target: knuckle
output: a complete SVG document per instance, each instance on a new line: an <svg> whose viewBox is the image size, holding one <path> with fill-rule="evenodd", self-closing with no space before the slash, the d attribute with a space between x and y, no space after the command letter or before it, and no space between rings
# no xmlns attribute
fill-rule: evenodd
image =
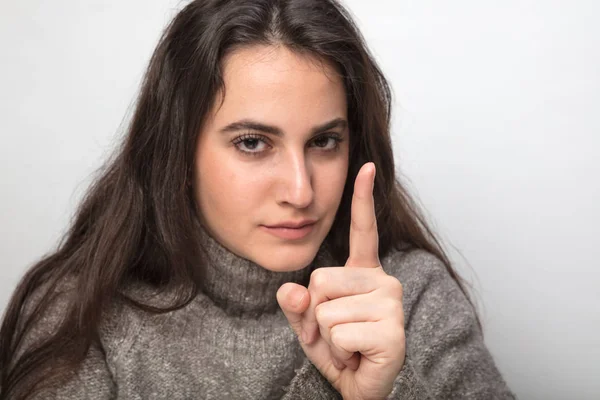
<svg viewBox="0 0 600 400"><path fill-rule="evenodd" d="M387 279L388 281L388 286L390 291L396 296L401 299L402 299L403 295L403 286L402 284L396 277L389 275Z"/></svg>
<svg viewBox="0 0 600 400"><path fill-rule="evenodd" d="M399 318L394 320L389 321L385 324L385 328L381 329L383 340L390 344L399 342L404 340L404 327Z"/></svg>
<svg viewBox="0 0 600 400"><path fill-rule="evenodd" d="M403 317L404 314L403 305L402 303L398 301L394 301L393 310L392 308L393 315Z"/></svg>
<svg viewBox="0 0 600 400"><path fill-rule="evenodd" d="M390 298L388 298L386 302L384 304L384 310L385 308L387 314L392 316L397 314L399 310L399 303L396 299Z"/></svg>
<svg viewBox="0 0 600 400"><path fill-rule="evenodd" d="M328 279L327 274L325 270L321 268L316 268L311 274L310 280L310 284L311 288L317 291L321 290L326 284Z"/></svg>
<svg viewBox="0 0 600 400"><path fill-rule="evenodd" d="M315 315L317 322L321 325L323 325L326 319L327 313L326 314L326 309L324 306L325 303L321 303L315 307Z"/></svg>
<svg viewBox="0 0 600 400"><path fill-rule="evenodd" d="M335 346L339 346L341 337L340 336L340 331L337 325L335 326L333 326L330 330L330 340L331 344Z"/></svg>
<svg viewBox="0 0 600 400"><path fill-rule="evenodd" d="M396 347L401 348L405 346L406 341L406 337L405 332L403 328L402 328L395 330L393 335L390 335L389 339L389 343Z"/></svg>
<svg viewBox="0 0 600 400"><path fill-rule="evenodd" d="M399 343L404 344L406 341L406 334L404 329L400 329L396 337Z"/></svg>

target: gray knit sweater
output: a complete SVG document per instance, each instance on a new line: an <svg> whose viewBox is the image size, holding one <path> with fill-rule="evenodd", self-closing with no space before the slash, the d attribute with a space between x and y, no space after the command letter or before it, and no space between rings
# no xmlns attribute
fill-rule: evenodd
<svg viewBox="0 0 600 400"><path fill-rule="evenodd" d="M306 285L315 266L334 266L325 250L321 250L311 265L301 271L281 273L271 272L230 252L214 240L206 238L211 260L202 293L185 308L164 314L153 315L118 302L112 305L102 324L101 339L104 352L93 346L77 375L65 385L39 396L44 399L274 399L339 399L340 395L307 359L276 300L276 291L285 282L292 281ZM400 280L404 289L403 299L407 350L405 364L397 379L389 399L514 399L513 395L505 383L484 343L471 306L439 260L425 251L415 250L408 252L394 251L382 260L383 269ZM58 302L29 339L34 340L47 334L60 318L62 307ZM154 296L149 288L137 287L131 291L158 305L167 300L166 295Z"/></svg>

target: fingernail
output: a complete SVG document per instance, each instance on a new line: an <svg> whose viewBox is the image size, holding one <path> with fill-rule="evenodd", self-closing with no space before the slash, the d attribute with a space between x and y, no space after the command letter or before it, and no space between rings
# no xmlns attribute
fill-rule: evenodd
<svg viewBox="0 0 600 400"><path fill-rule="evenodd" d="M291 295L291 299L290 299L295 308L298 308L301 304L306 294L306 292L297 290Z"/></svg>

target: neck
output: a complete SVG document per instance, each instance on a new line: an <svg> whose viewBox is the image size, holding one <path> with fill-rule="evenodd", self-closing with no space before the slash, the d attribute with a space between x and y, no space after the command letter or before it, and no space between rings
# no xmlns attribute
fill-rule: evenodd
<svg viewBox="0 0 600 400"><path fill-rule="evenodd" d="M207 257L202 290L218 306L230 314L237 315L251 315L256 316L265 313L272 313L279 309L276 298L276 293L280 286L287 282L292 282L307 286L312 271L316 268L327 264L330 258L323 245L310 264L300 270L280 272L270 271L251 261L235 254L223 246L207 233L203 231L203 244Z"/></svg>

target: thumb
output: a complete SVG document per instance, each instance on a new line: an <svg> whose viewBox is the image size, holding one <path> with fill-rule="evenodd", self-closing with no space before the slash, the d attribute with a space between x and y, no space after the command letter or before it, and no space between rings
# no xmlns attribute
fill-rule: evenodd
<svg viewBox="0 0 600 400"><path fill-rule="evenodd" d="M340 375L340 370L333 364L331 352L329 346L322 338L310 344L306 344L302 337L302 326L303 314L308 308L310 304L310 295L307 288L294 283L289 282L282 285L277 292L276 296L279 304L291 327L299 339L300 344L305 354L313 364L330 382L334 382L338 380Z"/></svg>
<svg viewBox="0 0 600 400"><path fill-rule="evenodd" d="M306 287L293 283L289 282L282 285L277 292L276 296L278 303L292 328L298 337L302 340L302 313L308 309L310 302L310 295Z"/></svg>

